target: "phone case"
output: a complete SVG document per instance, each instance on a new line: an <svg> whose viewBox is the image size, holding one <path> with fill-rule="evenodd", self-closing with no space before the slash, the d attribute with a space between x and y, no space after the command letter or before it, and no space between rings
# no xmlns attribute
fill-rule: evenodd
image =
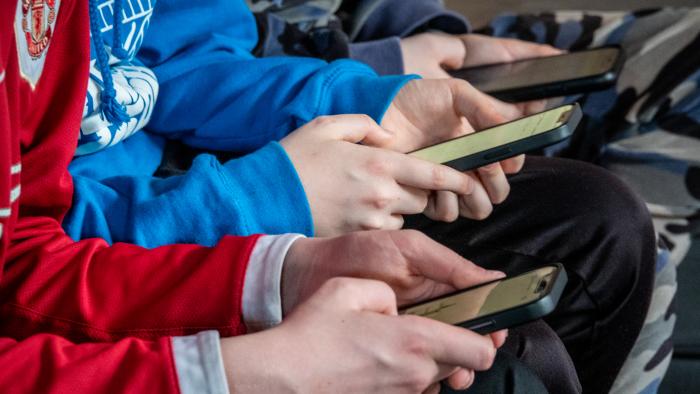
<svg viewBox="0 0 700 394"><path fill-rule="evenodd" d="M580 78L562 82L555 82L534 86L529 86L504 90L484 92L506 102L521 102L548 98L566 96L587 93L602 90L614 85L625 62L625 57L623 49L618 46L614 46L619 50L617 59L612 68L606 72L595 76Z"/></svg>
<svg viewBox="0 0 700 394"><path fill-rule="evenodd" d="M495 314L484 316L480 318L460 323L459 326L466 328L481 334L486 334L503 329L510 328L527 323L545 316L554 310L562 294L568 280L566 273L562 265L557 263L551 265L558 266L557 275L552 284L549 293L544 297L525 305L499 312Z"/></svg>
<svg viewBox="0 0 700 394"><path fill-rule="evenodd" d="M564 140L572 135L582 118L582 112L579 105L575 103L570 116L567 122L559 127L538 135L496 147L444 163L443 164L461 171L471 170L485 165L549 146Z"/></svg>

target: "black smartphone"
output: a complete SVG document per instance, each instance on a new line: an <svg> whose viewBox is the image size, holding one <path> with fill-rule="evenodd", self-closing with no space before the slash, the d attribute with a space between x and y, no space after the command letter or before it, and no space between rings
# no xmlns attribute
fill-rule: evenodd
<svg viewBox="0 0 700 394"><path fill-rule="evenodd" d="M501 279L462 290L403 308L399 313L405 315L416 315L463 327L479 333L484 334L519 325L542 317L552 312L556 306L567 282L567 276L561 264L552 264L515 276Z"/></svg>
<svg viewBox="0 0 700 394"><path fill-rule="evenodd" d="M548 146L564 140L572 135L582 118L582 113L578 103L565 105L477 132L432 145L409 153L412 156L436 163L446 165L461 171L466 171L521 154Z"/></svg>
<svg viewBox="0 0 700 394"><path fill-rule="evenodd" d="M453 77L467 80L478 89L504 101L517 102L585 93L604 89L610 87L616 82L625 60L623 50L617 46L608 46L551 56L462 69L450 72Z"/></svg>

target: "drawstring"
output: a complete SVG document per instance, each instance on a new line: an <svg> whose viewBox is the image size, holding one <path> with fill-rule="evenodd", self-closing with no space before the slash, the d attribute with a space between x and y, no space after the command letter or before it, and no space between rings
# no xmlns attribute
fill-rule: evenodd
<svg viewBox="0 0 700 394"><path fill-rule="evenodd" d="M114 18L113 23L113 37L112 54L120 59L124 59L128 57L127 51L122 47L121 34L121 28L122 26L121 19L123 4L123 0L114 0L113 7L113 14Z"/></svg>
<svg viewBox="0 0 700 394"><path fill-rule="evenodd" d="M103 81L103 87L100 97L101 102L100 107L105 119L116 126L119 127L130 119L125 107L116 100L116 90L115 90L109 63L109 56L102 41L100 28L98 22L98 11L96 3L97 0L89 0L90 31L92 36L93 43L96 53L97 62ZM119 43L113 47L113 53L121 59L124 58L117 55L126 55L126 51L122 48L119 35L120 31L117 26L121 24L121 10L122 0L114 0L114 41Z"/></svg>

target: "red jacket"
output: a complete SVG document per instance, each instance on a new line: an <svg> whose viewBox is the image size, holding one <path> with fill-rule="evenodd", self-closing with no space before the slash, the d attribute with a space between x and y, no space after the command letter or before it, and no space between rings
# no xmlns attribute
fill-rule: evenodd
<svg viewBox="0 0 700 394"><path fill-rule="evenodd" d="M241 310L242 289L247 262L257 238L224 238L215 249L183 244L149 250L126 244L109 245L98 239L74 242L64 234L59 224L72 202L72 183L67 167L75 151L87 86L89 59L88 9L86 0L3 0L0 11L0 338L0 391L43 392L50 388L52 392L113 392L117 391L154 392L177 391L177 383L168 336L190 334L206 329L218 329L224 336L244 333Z"/></svg>

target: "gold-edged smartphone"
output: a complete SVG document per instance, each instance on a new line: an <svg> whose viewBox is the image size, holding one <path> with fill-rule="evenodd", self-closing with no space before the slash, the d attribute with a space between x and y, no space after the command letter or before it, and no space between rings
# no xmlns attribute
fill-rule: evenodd
<svg viewBox="0 0 700 394"><path fill-rule="evenodd" d="M578 103L574 103L561 106L506 123L420 149L408 154L432 162L449 166L462 171L469 170L511 157L548 146L564 140L572 135L583 116Z"/></svg>
<svg viewBox="0 0 700 394"><path fill-rule="evenodd" d="M523 324L542 317L552 312L556 306L567 282L567 276L561 264L552 264L515 276L501 279L458 291L439 297L403 308L399 313L422 316L453 325L458 325L483 334Z"/></svg>

